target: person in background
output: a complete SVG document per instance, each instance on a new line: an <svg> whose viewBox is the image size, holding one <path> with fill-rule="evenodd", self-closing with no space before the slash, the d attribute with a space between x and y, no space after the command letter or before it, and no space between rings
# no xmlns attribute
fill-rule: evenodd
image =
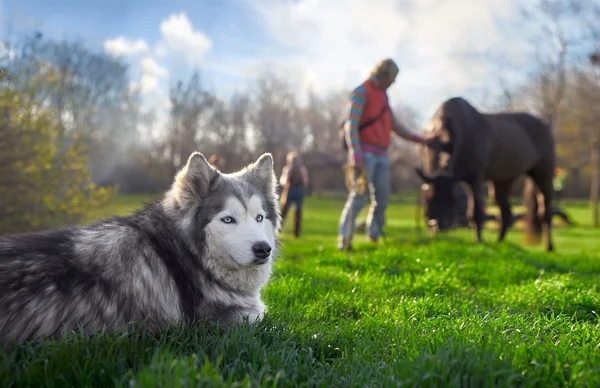
<svg viewBox="0 0 600 388"><path fill-rule="evenodd" d="M224 171L223 170L225 166L225 162L223 158L216 154L212 154L209 158L208 162L214 167L220 171Z"/></svg>
<svg viewBox="0 0 600 388"><path fill-rule="evenodd" d="M348 151L348 163L353 169L355 182L366 177L366 181L370 195L371 203L366 225L366 232L372 242L377 242L385 222L385 212L390 199L390 168L388 154L392 132L404 139L413 143L429 145L437 134L431 133L427 139L411 132L395 118L389 106L387 90L395 81L400 69L393 60L388 58L381 61L373 68L368 79L352 91L348 107L348 119L344 126L345 141ZM351 189L339 221L338 250L351 250L351 242L357 216L366 203L366 193Z"/></svg>
<svg viewBox="0 0 600 388"><path fill-rule="evenodd" d="M288 152L286 159L286 165L283 167L280 179L280 183L282 187L281 200L281 205L282 227L290 207L293 203L295 206L294 231L294 235L297 239L300 235L302 220L302 208L305 190L308 186L308 173L306 168L303 164L297 152Z"/></svg>
<svg viewBox="0 0 600 388"><path fill-rule="evenodd" d="M554 174L553 184L554 192L554 198L558 204L562 199L567 177L567 174L565 170L561 168L556 168Z"/></svg>

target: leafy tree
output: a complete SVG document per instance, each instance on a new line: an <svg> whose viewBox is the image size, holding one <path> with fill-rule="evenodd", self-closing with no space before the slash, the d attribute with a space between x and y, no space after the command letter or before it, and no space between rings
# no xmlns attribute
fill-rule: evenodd
<svg viewBox="0 0 600 388"><path fill-rule="evenodd" d="M58 227L79 222L93 209L104 204L111 199L116 189L96 187L91 181L86 159L87 149L79 134L63 132L54 112L40 101L35 93L36 85L55 82L50 74L42 75L38 72L27 85L21 82L14 82L18 77L11 77L5 72L0 81L0 204L0 234L16 233L54 227Z"/></svg>

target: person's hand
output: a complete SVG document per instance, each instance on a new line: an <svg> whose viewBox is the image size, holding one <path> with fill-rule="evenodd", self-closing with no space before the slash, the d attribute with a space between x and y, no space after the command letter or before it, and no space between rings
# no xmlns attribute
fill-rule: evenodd
<svg viewBox="0 0 600 388"><path fill-rule="evenodd" d="M358 173L360 173L363 171L364 165L363 160L361 159L353 159L351 165L354 170Z"/></svg>
<svg viewBox="0 0 600 388"><path fill-rule="evenodd" d="M433 132L428 132L423 138L423 144L430 148L436 148L439 146L440 134L438 131L431 131Z"/></svg>

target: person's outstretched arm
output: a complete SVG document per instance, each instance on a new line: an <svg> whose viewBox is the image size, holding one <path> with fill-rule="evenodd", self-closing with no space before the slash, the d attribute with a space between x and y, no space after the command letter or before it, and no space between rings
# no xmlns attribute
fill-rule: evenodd
<svg viewBox="0 0 600 388"><path fill-rule="evenodd" d="M391 113L392 117L392 126L393 130L397 135L406 140L419 144L426 144L426 139L408 130L401 122L397 120L393 113Z"/></svg>

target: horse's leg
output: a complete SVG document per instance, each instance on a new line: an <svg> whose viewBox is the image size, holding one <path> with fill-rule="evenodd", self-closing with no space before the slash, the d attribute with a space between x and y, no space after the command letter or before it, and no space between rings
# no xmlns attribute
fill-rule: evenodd
<svg viewBox="0 0 600 388"><path fill-rule="evenodd" d="M553 214L552 209L553 188L552 179L552 172L548 173L544 171L535 171L530 175L539 188L543 197L544 207L543 221L542 225L543 231L546 237L546 251L553 251L553 244L551 235L552 225L552 218Z"/></svg>
<svg viewBox="0 0 600 388"><path fill-rule="evenodd" d="M494 182L495 200L500 210L501 214L501 228L498 239L498 242L502 242L504 240L506 233L508 229L512 224L512 213L509 198L510 193L510 189L512 185L512 181L507 182Z"/></svg>
<svg viewBox="0 0 600 388"><path fill-rule="evenodd" d="M544 226L547 244L546 245L546 251L554 251L551 233L552 225L552 202L553 194L552 175L547 179L547 183L543 186L547 186L542 190L544 198Z"/></svg>
<svg viewBox="0 0 600 388"><path fill-rule="evenodd" d="M478 242L482 242L482 231L484 222L485 214L484 190L485 184L485 180L480 177L474 177L466 180L470 187L471 187L473 203L473 220L475 224L476 228L476 234Z"/></svg>
<svg viewBox="0 0 600 388"><path fill-rule="evenodd" d="M569 225L573 225L572 221L569 217L564 210L557 206L553 206L552 211L552 215L554 216L552 217L557 216L563 220L563 222Z"/></svg>

